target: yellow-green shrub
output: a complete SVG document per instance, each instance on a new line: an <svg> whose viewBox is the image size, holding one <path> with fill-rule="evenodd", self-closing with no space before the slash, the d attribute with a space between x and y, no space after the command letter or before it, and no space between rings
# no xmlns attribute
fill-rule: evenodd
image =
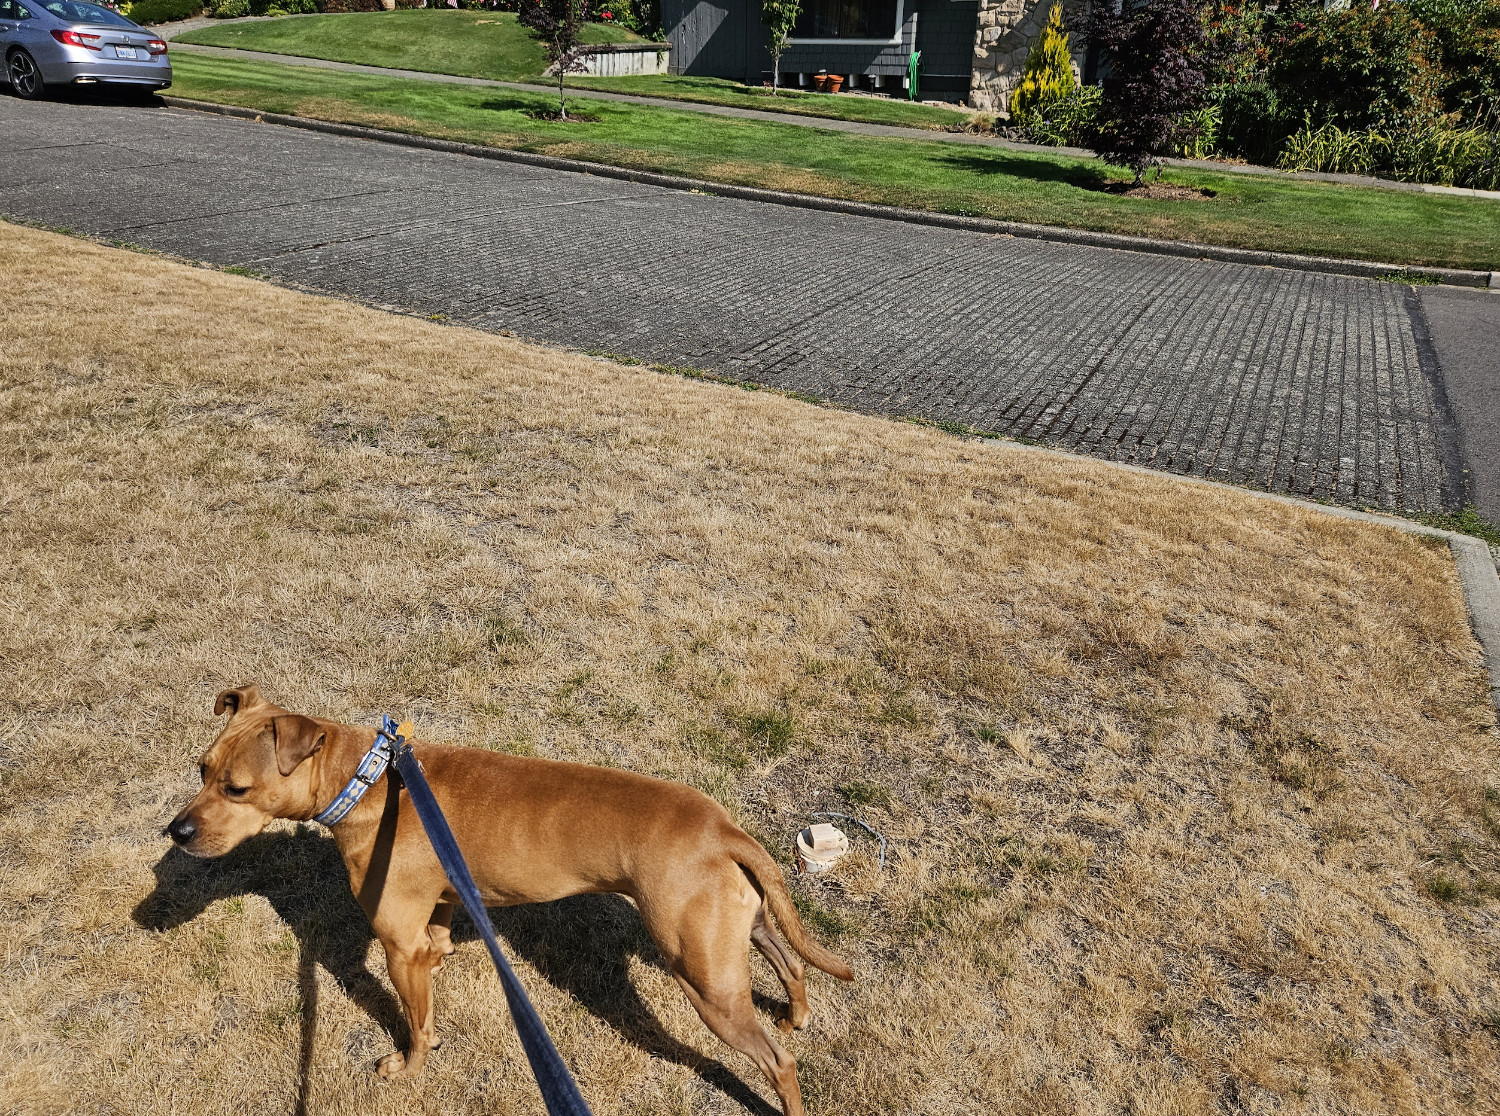
<svg viewBox="0 0 1500 1116"><path fill-rule="evenodd" d="M1068 46L1068 35L1063 26L1061 3L1055 3L1038 42L1028 54L1022 80L1010 95L1009 110L1013 119L1036 113L1073 93L1077 86Z"/></svg>

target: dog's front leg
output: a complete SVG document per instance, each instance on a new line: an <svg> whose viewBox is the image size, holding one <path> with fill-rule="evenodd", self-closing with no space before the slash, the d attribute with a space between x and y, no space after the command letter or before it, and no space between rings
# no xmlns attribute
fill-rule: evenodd
<svg viewBox="0 0 1500 1116"><path fill-rule="evenodd" d="M393 1079L418 1073L422 1068L430 1051L437 1046L434 1021L433 974L452 947L445 942L434 942L427 921L423 920L409 932L379 936L385 950L389 974L398 994L410 1033L407 1053L394 1052L381 1059L376 1070L382 1078Z"/></svg>

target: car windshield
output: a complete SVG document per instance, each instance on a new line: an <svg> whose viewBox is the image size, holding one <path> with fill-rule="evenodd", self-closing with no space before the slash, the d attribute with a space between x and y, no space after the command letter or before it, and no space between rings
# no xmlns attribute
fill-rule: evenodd
<svg viewBox="0 0 1500 1116"><path fill-rule="evenodd" d="M85 23L109 26L135 27L132 22L106 8L77 0L45 0L41 5L46 11L67 22L74 23Z"/></svg>

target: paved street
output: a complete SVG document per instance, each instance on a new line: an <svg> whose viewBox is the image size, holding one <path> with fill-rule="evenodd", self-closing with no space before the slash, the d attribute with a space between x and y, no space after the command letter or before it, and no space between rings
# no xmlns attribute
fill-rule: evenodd
<svg viewBox="0 0 1500 1116"><path fill-rule="evenodd" d="M602 178L380 144L184 111L0 98L0 212L265 274L313 288L557 343L706 369L819 396L852 408L956 422L1108 458L1337 501L1433 512L1459 499L1458 444L1441 404L1418 295L1391 283L1038 242L676 192Z"/></svg>

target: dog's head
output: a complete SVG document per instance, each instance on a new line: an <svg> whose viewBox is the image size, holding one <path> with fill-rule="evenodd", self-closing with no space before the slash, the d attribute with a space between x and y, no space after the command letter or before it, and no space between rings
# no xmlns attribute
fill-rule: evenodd
<svg viewBox="0 0 1500 1116"><path fill-rule="evenodd" d="M216 698L215 715L229 714L229 720L199 763L204 786L167 827L166 833L189 854L202 857L221 856L260 831L274 818L305 816L312 796L308 760L323 747L329 727L314 719L288 711L266 701L254 684L224 691Z"/></svg>

